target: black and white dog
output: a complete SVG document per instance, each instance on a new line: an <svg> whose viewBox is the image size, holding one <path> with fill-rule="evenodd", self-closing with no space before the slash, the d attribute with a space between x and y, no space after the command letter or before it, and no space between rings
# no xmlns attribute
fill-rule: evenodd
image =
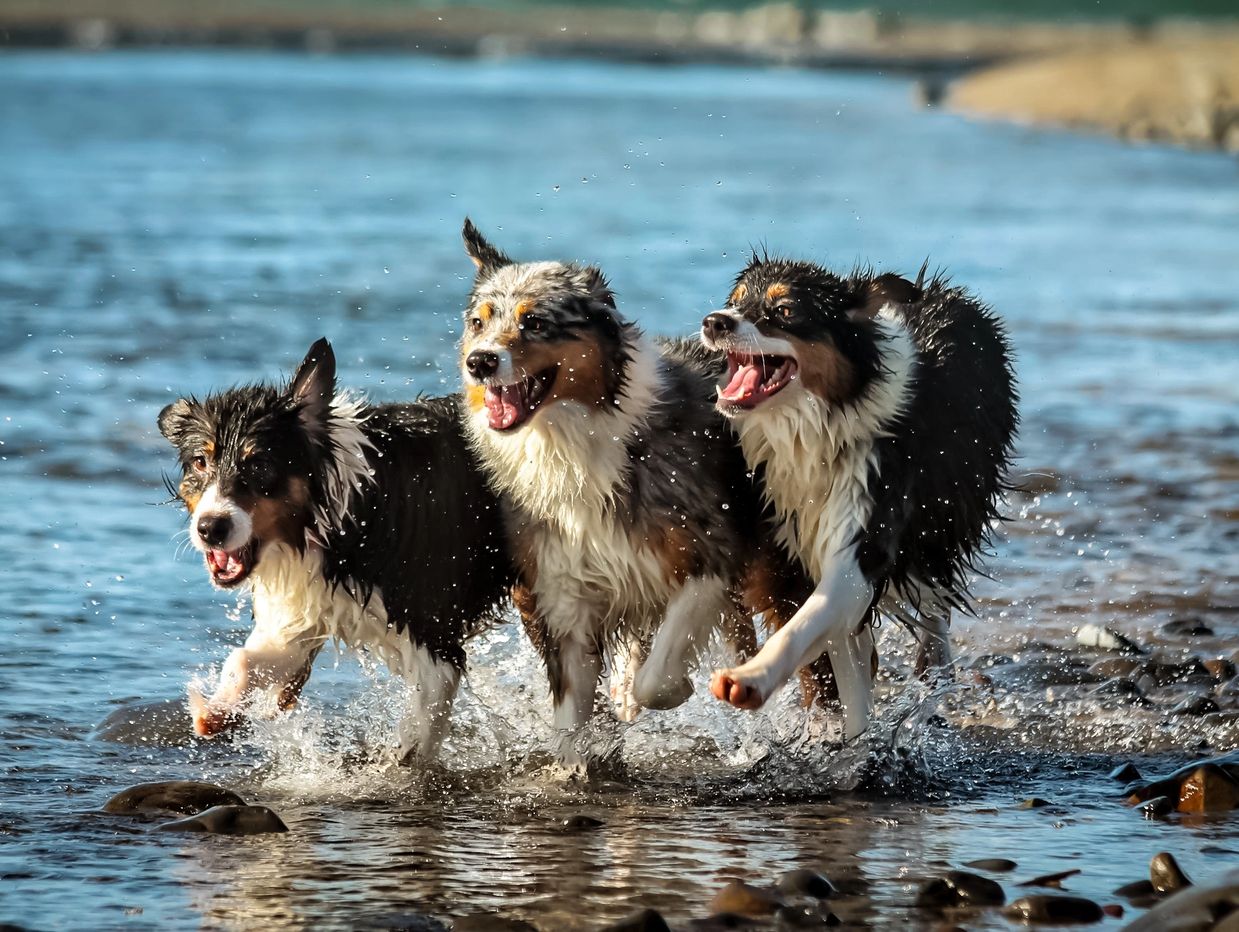
<svg viewBox="0 0 1239 932"><path fill-rule="evenodd" d="M702 337L706 347L725 352L729 366L718 387L717 408L734 422L748 466L763 477L765 493L780 517L778 541L801 562L817 585L811 596L749 662L714 674L710 688L717 698L740 708L758 708L799 669L825 654L831 659L845 713L845 736L852 737L866 730L872 712L871 621L876 611L919 624L928 665L950 665L947 637L951 608L968 608L967 575L985 546L1004 486L1018 420L1010 350L1000 322L973 295L938 278L926 282L862 271L843 278L810 263L755 257L737 278L725 308L704 318Z"/></svg>
<svg viewBox="0 0 1239 932"><path fill-rule="evenodd" d="M458 398L432 398L405 404L370 405L337 391L334 353L326 339L315 342L288 386L253 385L171 403L158 416L159 429L179 452L183 478L174 491L190 512L189 540L203 553L213 584L224 589L247 585L252 589L254 626L244 645L229 656L217 691L209 700L190 692L195 731L207 737L235 725L246 714L261 714L262 700L283 710L294 704L319 650L329 638L371 652L410 684L414 699L399 729L402 757L430 758L440 744L465 660L465 640L507 600L514 575L497 503L466 440Z"/></svg>
<svg viewBox="0 0 1239 932"><path fill-rule="evenodd" d="M730 431L713 407L713 380L702 354L674 344L656 344L618 313L612 291L599 269L574 263L513 261L491 244L466 220L463 239L478 274L467 305L461 351L471 441L503 502L519 580L515 598L527 630L545 663L551 686L555 727L568 739L590 717L606 659L637 643L630 696L621 695L621 717L632 717L640 707L664 709L679 705L693 692L689 674L712 634L720 630L735 643L751 633L753 612L791 612L781 594L798 588L803 575L758 533L761 505ZM566 760L575 761L569 745L561 745Z"/></svg>

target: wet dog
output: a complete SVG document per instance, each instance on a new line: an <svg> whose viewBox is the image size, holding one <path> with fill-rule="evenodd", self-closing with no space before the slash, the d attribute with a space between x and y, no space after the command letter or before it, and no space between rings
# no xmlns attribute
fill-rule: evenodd
<svg viewBox="0 0 1239 932"><path fill-rule="evenodd" d="M466 441L458 398L435 398L404 404L370 405L337 391L334 353L326 339L315 343L287 386L254 385L172 403L159 414L158 427L179 453L182 477L173 491L189 511L189 541L202 553L213 584L220 588L252 588L254 626L244 645L228 657L217 692L209 699L190 693L195 731L207 737L235 725L265 697L268 705L285 710L295 703L318 652L329 638L372 653L408 682L414 698L399 728L402 757L430 758L439 746L465 661L465 639L505 604L513 579L499 508Z"/></svg>
<svg viewBox="0 0 1239 932"><path fill-rule="evenodd" d="M714 674L710 688L717 698L743 709L759 708L799 669L825 654L831 661L844 711L847 738L866 730L872 712L871 622L879 611L915 625L922 638L922 667L949 667L948 635L950 610L968 608L967 576L984 547L1003 491L1018 419L1010 350L1001 324L977 298L939 278L915 281L863 271L842 278L812 263L755 257L737 278L725 308L703 319L703 344L726 355L728 369L718 384L717 407L735 425L748 466L759 474L779 519L778 542L799 560L817 584L811 596L749 662Z"/></svg>
<svg viewBox="0 0 1239 932"><path fill-rule="evenodd" d="M628 645L637 645L631 695L621 717L631 717L639 707L665 709L681 704L693 692L689 674L713 633L734 624L733 642L751 634L753 611L777 613L789 603L782 595L798 584L801 575L765 558L757 529L761 506L730 430L713 408L713 381L707 373L708 356L677 344L657 345L618 313L613 292L597 267L558 262L517 263L497 249L467 220L462 235L477 273L466 311L461 360L469 408L468 429L475 449L503 502L519 577L515 599L527 629L546 666L563 757L573 760L569 739L591 716L605 660Z"/></svg>

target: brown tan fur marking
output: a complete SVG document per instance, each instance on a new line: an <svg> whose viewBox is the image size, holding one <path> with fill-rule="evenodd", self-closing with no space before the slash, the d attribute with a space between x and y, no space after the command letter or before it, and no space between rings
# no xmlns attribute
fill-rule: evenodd
<svg viewBox="0 0 1239 932"><path fill-rule="evenodd" d="M831 342L806 341L790 335L785 338L795 346L799 378L806 389L829 403L839 403L850 399L855 392L855 371L850 361Z"/></svg>

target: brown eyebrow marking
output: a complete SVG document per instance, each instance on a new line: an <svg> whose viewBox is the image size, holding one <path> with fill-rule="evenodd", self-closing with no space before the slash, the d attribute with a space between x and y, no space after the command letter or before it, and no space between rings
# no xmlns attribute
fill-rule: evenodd
<svg viewBox="0 0 1239 932"><path fill-rule="evenodd" d="M790 287L785 283L775 283L768 287L766 291L766 298L770 301L774 301L787 296L790 294Z"/></svg>
<svg viewBox="0 0 1239 932"><path fill-rule="evenodd" d="M212 460L215 458L216 448L215 440L207 440L203 446L203 454L208 460Z"/></svg>
<svg viewBox="0 0 1239 932"><path fill-rule="evenodd" d="M517 320L518 320L528 313L533 310L535 306L535 302L528 299L519 301L514 309L514 314Z"/></svg>
<svg viewBox="0 0 1239 932"><path fill-rule="evenodd" d="M729 297L728 302L730 304L734 304L742 300L747 295L747 287L745 283L742 282L737 285Z"/></svg>
<svg viewBox="0 0 1239 932"><path fill-rule="evenodd" d="M478 306L475 313L485 322L489 322L493 314L493 306L491 302L487 301Z"/></svg>

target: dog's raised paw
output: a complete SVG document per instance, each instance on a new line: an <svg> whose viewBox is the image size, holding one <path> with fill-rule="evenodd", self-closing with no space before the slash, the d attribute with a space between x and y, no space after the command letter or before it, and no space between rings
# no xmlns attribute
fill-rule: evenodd
<svg viewBox="0 0 1239 932"><path fill-rule="evenodd" d="M757 688L745 683L736 675L735 670L715 671L711 681L711 693L719 700L740 709L753 710L760 708L764 704L765 698Z"/></svg>

